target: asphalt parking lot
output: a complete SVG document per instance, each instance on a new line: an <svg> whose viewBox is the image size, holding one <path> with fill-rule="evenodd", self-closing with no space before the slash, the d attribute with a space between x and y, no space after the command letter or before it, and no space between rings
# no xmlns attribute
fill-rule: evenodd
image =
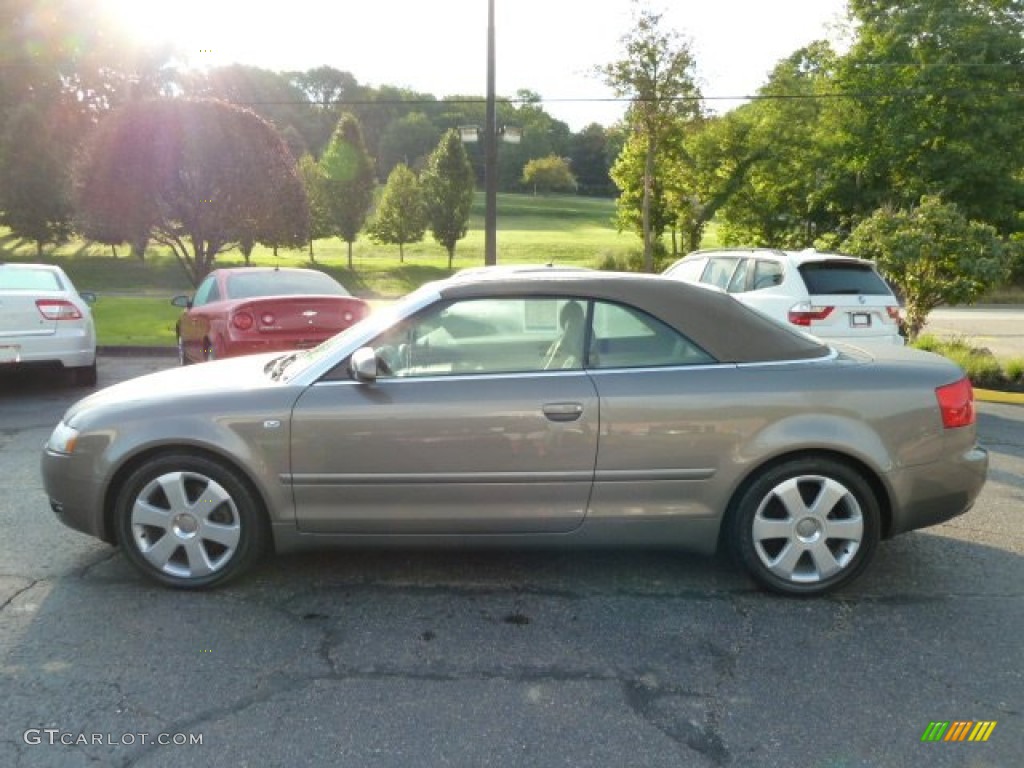
<svg viewBox="0 0 1024 768"><path fill-rule="evenodd" d="M47 507L38 472L40 447L65 408L84 392L37 375L0 378L0 765L5 766L634 766L1017 766L1024 751L1024 531L1024 406L980 404L979 431L991 454L990 479L974 510L948 524L885 542L869 572L851 588L826 600L790 600L762 594L733 567L716 559L651 552L604 553L359 551L283 557L270 560L249 577L220 590L194 594L161 589L142 579L117 551L61 526ZM926 729L935 721L995 722L987 742L921 742ZM174 364L172 358L100 358L100 386Z"/></svg>

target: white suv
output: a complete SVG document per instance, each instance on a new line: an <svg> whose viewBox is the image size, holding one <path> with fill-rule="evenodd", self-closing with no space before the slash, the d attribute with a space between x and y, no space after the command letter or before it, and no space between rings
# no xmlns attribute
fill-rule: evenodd
<svg viewBox="0 0 1024 768"><path fill-rule="evenodd" d="M831 341L905 344L899 330L899 301L871 262L843 255L819 252L812 249L794 252L771 249L752 248L697 251L674 263L662 274L672 279L715 286L732 294L736 299L769 316Z"/></svg>

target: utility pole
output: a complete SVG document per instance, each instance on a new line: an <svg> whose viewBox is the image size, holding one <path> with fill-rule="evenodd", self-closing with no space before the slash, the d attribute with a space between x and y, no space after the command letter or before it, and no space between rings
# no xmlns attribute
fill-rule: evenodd
<svg viewBox="0 0 1024 768"><path fill-rule="evenodd" d="M495 84L495 0L488 0L487 59L487 80L485 126L485 172L485 265L497 265L496 239L497 217L497 177L498 173L497 162L497 126Z"/></svg>

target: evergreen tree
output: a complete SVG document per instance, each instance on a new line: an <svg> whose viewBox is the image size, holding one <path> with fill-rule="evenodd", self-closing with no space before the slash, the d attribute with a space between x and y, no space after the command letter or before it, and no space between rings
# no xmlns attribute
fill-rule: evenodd
<svg viewBox="0 0 1024 768"><path fill-rule="evenodd" d="M448 268L452 268L456 243L466 235L474 189L474 172L458 132L453 129L446 133L430 157L422 178L422 184L428 222L434 238L448 252Z"/></svg>
<svg viewBox="0 0 1024 768"><path fill-rule="evenodd" d="M366 220L372 203L375 184L374 163L366 149L359 123L353 115L347 113L342 115L320 162L325 178L325 203L330 230L348 244L348 267L352 269L352 253L353 245Z"/></svg>
<svg viewBox="0 0 1024 768"><path fill-rule="evenodd" d="M404 263L404 244L422 241L427 227L427 219L420 185L414 173L404 164L398 164L389 176L374 218L368 230L370 237L378 243L398 244L400 252L400 261Z"/></svg>

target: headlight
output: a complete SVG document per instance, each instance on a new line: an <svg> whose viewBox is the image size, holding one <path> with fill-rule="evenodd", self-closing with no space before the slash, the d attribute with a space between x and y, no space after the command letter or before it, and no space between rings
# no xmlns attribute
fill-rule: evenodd
<svg viewBox="0 0 1024 768"><path fill-rule="evenodd" d="M59 453L69 454L73 453L79 435L79 431L70 427L63 422L57 425L46 444L47 450Z"/></svg>

